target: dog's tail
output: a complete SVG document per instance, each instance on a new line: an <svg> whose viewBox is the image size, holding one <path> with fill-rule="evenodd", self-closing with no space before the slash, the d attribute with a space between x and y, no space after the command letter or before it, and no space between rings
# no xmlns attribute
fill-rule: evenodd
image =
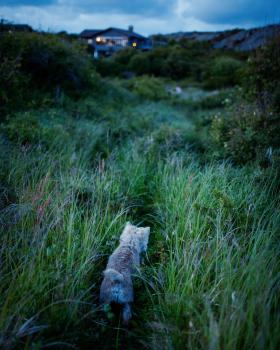
<svg viewBox="0 0 280 350"><path fill-rule="evenodd" d="M115 281L113 282L118 282L120 283L124 281L124 278L122 274L114 269L109 268L111 269L106 269L104 272L104 276L110 278L110 280Z"/></svg>

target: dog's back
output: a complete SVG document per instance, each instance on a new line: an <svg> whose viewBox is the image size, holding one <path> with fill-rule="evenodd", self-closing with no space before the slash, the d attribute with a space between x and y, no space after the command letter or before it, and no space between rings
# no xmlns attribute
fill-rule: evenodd
<svg viewBox="0 0 280 350"><path fill-rule="evenodd" d="M125 247L119 246L115 251L110 257L105 271L104 272L104 277L103 281L101 285L100 294L100 302L109 304L112 302L123 304L133 302L133 288L131 274L133 266L133 262L135 259L129 247Z"/></svg>
<svg viewBox="0 0 280 350"><path fill-rule="evenodd" d="M104 278L101 285L100 294L100 302L103 304L110 304L115 303L122 306L123 321L127 324L131 316L131 304L134 298L133 293L132 274L135 267L139 266L140 262L140 253L146 251L150 230L150 228L138 228L128 223L127 224L120 238L120 244L110 257L105 271L103 272Z"/></svg>

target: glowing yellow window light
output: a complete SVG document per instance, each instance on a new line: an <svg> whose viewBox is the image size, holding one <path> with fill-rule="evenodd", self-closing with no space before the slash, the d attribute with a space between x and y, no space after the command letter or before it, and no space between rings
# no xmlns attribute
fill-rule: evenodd
<svg viewBox="0 0 280 350"><path fill-rule="evenodd" d="M96 40L97 42L101 42L102 38L101 40L101 37L97 37Z"/></svg>
<svg viewBox="0 0 280 350"><path fill-rule="evenodd" d="M133 47L136 47L137 45L136 41L135 43L134 41L132 44Z"/></svg>

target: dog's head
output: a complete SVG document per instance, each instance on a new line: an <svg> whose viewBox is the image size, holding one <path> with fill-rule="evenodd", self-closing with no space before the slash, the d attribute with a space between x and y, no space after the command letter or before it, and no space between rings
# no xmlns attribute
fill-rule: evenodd
<svg viewBox="0 0 280 350"><path fill-rule="evenodd" d="M123 232L120 237L120 242L123 243L135 243L139 247L139 251L144 253L147 249L148 242L150 233L150 227L138 227L133 225L129 222L127 222Z"/></svg>

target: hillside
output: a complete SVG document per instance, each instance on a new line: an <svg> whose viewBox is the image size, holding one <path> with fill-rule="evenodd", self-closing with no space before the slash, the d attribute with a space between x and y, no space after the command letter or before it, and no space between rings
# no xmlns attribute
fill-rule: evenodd
<svg viewBox="0 0 280 350"><path fill-rule="evenodd" d="M226 49L238 51L246 51L253 50L262 46L268 42L272 38L280 33L280 25L268 25L263 27L250 29L236 29L224 31L210 32L199 32L195 31L191 32L180 32L164 35L163 34L162 39L168 40L170 39L179 40L183 38L193 39L199 41L204 41L212 43L214 48L222 49Z"/></svg>
<svg viewBox="0 0 280 350"><path fill-rule="evenodd" d="M277 349L279 319L277 315L278 253L278 234L280 217L277 175L274 167L261 168L255 164L237 167L227 162L203 158L201 143L209 144L209 136L200 138L196 125L200 119L207 119L214 113L226 113L223 109L203 109L202 99L198 110L187 100L175 105L171 99L156 101L145 99L137 101L136 96L123 88L117 92L112 86L106 96L93 96L65 106L21 113L8 123L0 140L1 186L0 226L4 228L1 235L1 276L0 349L44 349L54 345L54 349L175 349L182 350L187 342L190 349L219 348L229 350L252 347L256 349L261 336L265 348ZM140 226L151 226L151 235L147 255L135 280L135 298L132 321L128 328L122 326L119 319L109 309L104 313L98 300L102 274L109 256L117 245L120 233L128 220Z"/></svg>
<svg viewBox="0 0 280 350"><path fill-rule="evenodd" d="M250 60L239 61L235 52L222 52L188 41L139 54L134 50L123 50L116 56L97 60L107 70L111 69L111 76L99 75L91 56L80 42L56 35L25 32L0 34L0 130L0 349L58 349L148 350L219 349L229 350L250 349L278 350L280 341L279 291L280 163L280 85L279 80L280 66L279 41L250 55ZM133 270L134 301L129 325L122 324L116 305L101 304L99 297L103 273L110 255L118 245L121 233L127 221L151 229L147 252L141 256L141 267ZM136 75L129 78L117 74L124 67L135 68ZM163 66L166 76L155 76L156 69ZM154 69L142 74L139 65ZM129 248L134 255L134 245Z"/></svg>

